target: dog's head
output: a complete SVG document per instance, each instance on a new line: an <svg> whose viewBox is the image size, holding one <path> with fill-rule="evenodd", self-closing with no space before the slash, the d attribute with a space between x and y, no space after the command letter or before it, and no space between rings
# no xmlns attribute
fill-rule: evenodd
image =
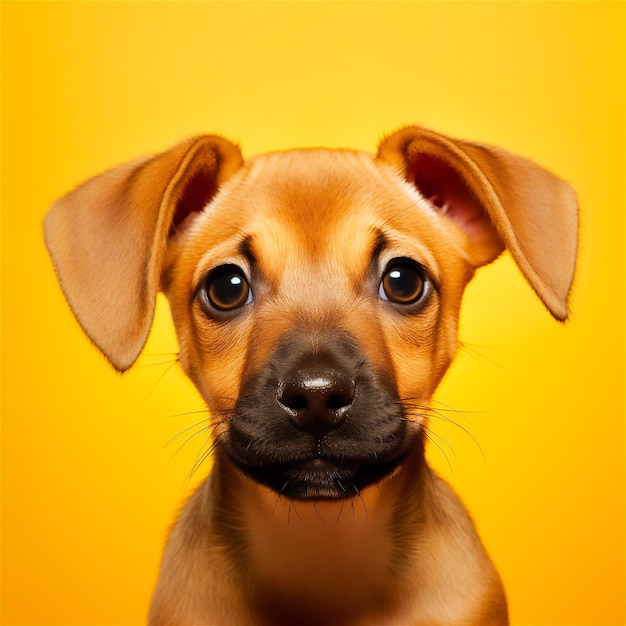
<svg viewBox="0 0 626 626"><path fill-rule="evenodd" d="M250 478L292 498L348 498L391 473L406 458L423 429L429 400L455 354L458 317L463 291L476 269L508 249L530 284L556 319L564 320L575 266L577 227L576 200L570 186L537 166L502 150L455 140L412 126L384 139L376 156L348 150L297 150L258 156L244 163L237 146L212 135L193 139L161 155L119 167L93 179L56 203L46 219L46 241L66 296L84 330L118 370L128 369L140 353L150 328L157 290L162 289L169 299L180 346L180 362L204 398L215 421L218 445L231 462Z"/></svg>

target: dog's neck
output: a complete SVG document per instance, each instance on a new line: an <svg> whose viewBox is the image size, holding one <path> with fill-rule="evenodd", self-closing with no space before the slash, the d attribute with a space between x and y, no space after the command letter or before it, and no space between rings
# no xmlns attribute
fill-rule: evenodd
<svg viewBox="0 0 626 626"><path fill-rule="evenodd" d="M226 485L230 495L220 494L232 501L234 492L238 502L246 502L245 506L231 507L227 524L230 536L235 526L238 530L239 548L235 557L244 585L260 605L259 610L268 612L267 623L292 623L304 624L307 616L300 613L302 607L310 607L310 623L330 623L330 616L339 623L345 619L339 615L345 606L358 607L366 613L386 611L380 599L385 597L387 602L398 591L409 546L400 545L395 528L401 518L411 511L414 520L420 520L414 509L426 510L422 500L428 496L429 472L423 457L423 451L419 445L414 454L394 475L352 499L342 500L294 501L283 498L237 473L220 482L222 486ZM300 610L296 615L284 603L290 599ZM226 509L220 507L213 512L217 516ZM280 606L280 615L273 612ZM220 467L221 472L233 471Z"/></svg>

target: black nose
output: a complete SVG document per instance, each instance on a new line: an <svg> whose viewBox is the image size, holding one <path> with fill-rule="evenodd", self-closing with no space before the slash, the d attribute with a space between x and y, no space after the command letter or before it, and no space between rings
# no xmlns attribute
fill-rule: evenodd
<svg viewBox="0 0 626 626"><path fill-rule="evenodd" d="M312 368L297 370L294 374L287 378L280 387L277 398L279 403L286 409L291 420L297 427L307 431L316 436L321 436L339 425L345 417L348 408L353 404L355 396L355 382L339 370L330 368Z"/></svg>

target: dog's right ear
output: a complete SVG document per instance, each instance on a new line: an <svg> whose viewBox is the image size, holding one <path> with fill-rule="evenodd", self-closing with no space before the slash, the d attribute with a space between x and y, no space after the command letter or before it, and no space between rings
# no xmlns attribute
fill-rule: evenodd
<svg viewBox="0 0 626 626"><path fill-rule="evenodd" d="M167 241L176 226L192 213L202 211L221 185L243 162L239 148L225 139L209 135L193 138L161 154L122 165L89 180L54 204L46 217L44 226L46 243L64 294L82 328L118 371L125 371L133 364L143 348L151 327Z"/></svg>

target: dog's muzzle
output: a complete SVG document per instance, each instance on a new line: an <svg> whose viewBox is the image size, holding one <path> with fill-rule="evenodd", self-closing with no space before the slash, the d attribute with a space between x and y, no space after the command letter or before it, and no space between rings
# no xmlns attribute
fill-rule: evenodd
<svg viewBox="0 0 626 626"><path fill-rule="evenodd" d="M380 481L394 471L404 459L412 441L402 405L388 374L375 372L353 338L342 332L315 344L304 333L296 333L281 342L263 367L245 383L238 399L228 433L220 442L232 462L247 476L291 499L348 498L356 496L365 488Z"/></svg>

